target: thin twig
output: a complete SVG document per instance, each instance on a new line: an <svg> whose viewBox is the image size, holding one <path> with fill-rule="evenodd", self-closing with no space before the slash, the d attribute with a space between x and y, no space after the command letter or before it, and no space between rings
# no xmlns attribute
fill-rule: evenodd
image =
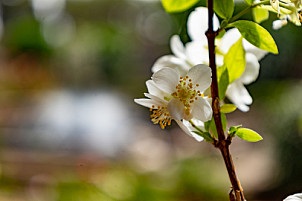
<svg viewBox="0 0 302 201"><path fill-rule="evenodd" d="M218 141L214 143L214 146L220 149L222 155L227 169L232 186L234 193L235 193L236 201L245 201L243 190L238 179L237 178L233 161L229 149L230 143L231 145L231 140L226 138L223 130L220 111L219 98L218 88L217 75L215 57L215 38L217 34L213 29L213 17L214 13L213 6L213 0L208 0L208 23L209 27L206 34L208 40L209 54L209 59L210 67L212 70L212 78L211 89L212 103L213 117L215 122L216 128L218 135Z"/></svg>

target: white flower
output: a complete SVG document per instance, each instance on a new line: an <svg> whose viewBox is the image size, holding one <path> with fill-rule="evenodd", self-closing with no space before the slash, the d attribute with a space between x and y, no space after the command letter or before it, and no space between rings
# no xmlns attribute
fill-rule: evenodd
<svg viewBox="0 0 302 201"><path fill-rule="evenodd" d="M273 29L277 30L281 28L287 24L287 19L279 19L281 20L277 20L273 21L272 28L273 26Z"/></svg>
<svg viewBox="0 0 302 201"><path fill-rule="evenodd" d="M284 15L280 15L280 19L284 22L283 23L282 25L286 25L287 24L283 21L289 21L296 25L297 26L301 26L301 17L298 10L295 9L295 7L293 7L293 10L291 14ZM275 22L274 20L273 24Z"/></svg>
<svg viewBox="0 0 302 201"><path fill-rule="evenodd" d="M287 21L290 21L297 26L301 26L301 17L302 1L300 0L283 0L282 5L281 7L280 4L279 0L270 0L270 3L272 7L278 14L278 16L280 19L273 22L273 27L274 29L278 29L287 24Z"/></svg>
<svg viewBox="0 0 302 201"><path fill-rule="evenodd" d="M159 58L153 65L151 70L153 73L156 72L164 67L169 67L174 69L178 71L181 75L185 75L188 71L194 65L187 60L187 56L185 52L186 51L178 35L174 35L173 37L172 35L170 42L171 46L171 50L174 55L166 55Z"/></svg>
<svg viewBox="0 0 302 201"><path fill-rule="evenodd" d="M297 26L301 26L301 20L300 22L301 18L300 20L301 17L298 11L296 11L298 10L294 11L290 14L281 14L279 18L279 20L277 20L273 21L273 29L275 29L276 30L281 28L286 25L288 21L289 21L296 25Z"/></svg>
<svg viewBox="0 0 302 201"><path fill-rule="evenodd" d="M199 64L209 64L208 47L207 39L205 35L208 25L207 26L208 13L207 8L199 7L191 13L188 19L188 33L193 42L186 43L186 46L183 45L178 35L172 36L170 42L171 50L174 55L167 55L160 58L156 61L152 68L152 71L155 72L163 67L167 67L173 68L177 70L182 74L186 73L192 66ZM213 21L214 29L218 29L219 25L219 19L214 15ZM222 66L223 59L222 54L216 54L216 59Z"/></svg>
<svg viewBox="0 0 302 201"><path fill-rule="evenodd" d="M207 20L208 16L208 8L200 7L191 13L188 19L188 33L192 41L188 43L184 46L180 40L179 36L174 35L171 39L171 48L173 55L164 56L158 59L152 67L152 71L155 72L164 67L169 67L177 70L180 74L184 74L193 66L199 64L208 64L209 62L207 37L206 39L205 33L208 28L208 24ZM229 85L226 95L241 111L248 111L249 109L248 105L252 104L252 98L244 86L244 84L249 84L256 80L258 76L260 66L258 61L268 53L256 47L243 39L243 45L246 52L246 65L244 73L239 78ZM224 56L235 42L238 41L241 35L237 29L234 28L225 33L225 35L220 39L216 39L216 60L217 66L223 65L223 60ZM219 21L215 14L213 18L214 30L218 29L219 25Z"/></svg>
<svg viewBox="0 0 302 201"><path fill-rule="evenodd" d="M247 90L244 85L250 84L258 78L260 66L259 61L267 52L259 49L254 46L245 40L243 40L243 46L246 52L245 56L246 64L245 69L242 75L228 86L226 93L227 98L232 102L242 111L247 112L249 109L248 105L252 104L252 98ZM231 38L236 41L242 36L237 29L232 29L226 33L222 39L222 49L228 49L234 44L230 41L230 37Z"/></svg>
<svg viewBox="0 0 302 201"><path fill-rule="evenodd" d="M275 9L278 13L279 16L280 12L279 0L270 0L270 3L273 9Z"/></svg>
<svg viewBox="0 0 302 201"><path fill-rule="evenodd" d="M189 120L193 118L203 121L209 121L212 117L212 110L210 105L203 93L211 84L211 69L205 65L198 65L191 68L185 76L181 76L177 71L171 68L165 67L154 73L152 77L146 83L149 93L145 93L145 95L148 99L143 98L141 99L135 99L135 102L148 108L152 111L151 118L154 123L160 125L162 129L171 124L172 119L180 121L184 119Z"/></svg>
<svg viewBox="0 0 302 201"><path fill-rule="evenodd" d="M299 193L289 196L285 199L283 200L286 201L302 201L302 193Z"/></svg>

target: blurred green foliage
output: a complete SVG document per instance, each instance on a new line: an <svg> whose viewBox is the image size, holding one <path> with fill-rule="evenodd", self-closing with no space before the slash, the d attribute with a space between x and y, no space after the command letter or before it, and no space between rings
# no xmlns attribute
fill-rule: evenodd
<svg viewBox="0 0 302 201"><path fill-rule="evenodd" d="M111 165L109 169L98 169L92 173L89 179L81 178L80 174L69 172L66 178L66 173L61 172L55 176L49 177L49 179L39 180L32 179L29 183L24 183L10 178L4 177L0 180L0 184L4 193L0 194L1 200L6 200L5 198L15 195L23 195L22 200L29 201L36 197L40 200L49 200L66 201L77 200L94 201L98 200L103 201L139 201L143 200L150 201L180 201L184 200L188 201L207 200L211 201L227 199L227 194L228 188L226 188L228 182L227 178L223 177L224 173L223 168L220 168L215 158L207 157L198 158L184 159L171 164L168 169L157 172L147 172L141 173L130 167L125 163L115 163ZM24 196L22 192L25 188L27 192ZM47 197L53 199L46 199Z"/></svg>
<svg viewBox="0 0 302 201"><path fill-rule="evenodd" d="M16 19L10 21L10 23L5 28L5 36L3 39L4 44L13 52L17 53L21 54L20 53L28 51L41 54L48 54L50 53L50 49L44 40L42 35L41 34L40 29L40 25L32 16L28 16L24 15L26 16L21 16Z"/></svg>

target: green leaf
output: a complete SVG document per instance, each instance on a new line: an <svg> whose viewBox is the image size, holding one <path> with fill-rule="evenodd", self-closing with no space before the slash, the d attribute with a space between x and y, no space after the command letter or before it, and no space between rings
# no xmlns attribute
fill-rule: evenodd
<svg viewBox="0 0 302 201"><path fill-rule="evenodd" d="M210 142L214 142L214 140L210 134L209 132L203 132L195 131L191 131L199 135L204 138L205 141Z"/></svg>
<svg viewBox="0 0 302 201"><path fill-rule="evenodd" d="M218 137L218 136L215 124L215 123L213 116L210 122L209 129L216 138Z"/></svg>
<svg viewBox="0 0 302 201"><path fill-rule="evenodd" d="M209 131L210 123L211 125L211 120L208 121L204 123L204 127L206 131Z"/></svg>
<svg viewBox="0 0 302 201"><path fill-rule="evenodd" d="M234 137L235 134L240 127L242 127L242 125L237 125L239 126L231 126L229 129L229 135L232 137Z"/></svg>
<svg viewBox="0 0 302 201"><path fill-rule="evenodd" d="M253 2L253 0L245 0L245 2L249 5L251 5Z"/></svg>
<svg viewBox="0 0 302 201"><path fill-rule="evenodd" d="M216 39L221 39L224 35L226 33L225 29L222 29L222 31L221 29L216 37ZM222 23L224 23L224 21L227 25L227 21L225 19L221 24L220 26L222 26Z"/></svg>
<svg viewBox="0 0 302 201"><path fill-rule="evenodd" d="M260 23L268 19L269 17L269 11L265 9L256 7L257 8L253 8L252 10L253 16L254 21L258 23Z"/></svg>
<svg viewBox="0 0 302 201"><path fill-rule="evenodd" d="M221 18L226 19L230 19L232 17L234 10L234 4L233 0L214 0L213 3L215 13L221 17Z"/></svg>
<svg viewBox="0 0 302 201"><path fill-rule="evenodd" d="M166 11L166 12L171 13L182 12L187 10L192 7L198 2L201 0L162 0L162 2L163 6Z"/></svg>
<svg viewBox="0 0 302 201"><path fill-rule="evenodd" d="M213 117L210 123L210 127L209 128L211 132L212 130L212 132L217 139L218 137L218 136L215 123L214 119ZM225 131L227 126L227 122L225 114L221 113L221 119L222 123L223 131Z"/></svg>
<svg viewBox="0 0 302 201"><path fill-rule="evenodd" d="M221 106L220 111L223 113L230 113L236 110L237 107L235 105L231 104L225 104Z"/></svg>
<svg viewBox="0 0 302 201"><path fill-rule="evenodd" d="M251 21L243 20L239 20L228 25L228 27L236 27L244 38L249 42L255 46L259 48L270 52L276 54L278 54L278 49L274 40L268 31L261 26Z"/></svg>
<svg viewBox="0 0 302 201"><path fill-rule="evenodd" d="M218 80L219 98L221 101L225 96L226 91L229 84L229 74L228 69L224 66L220 66L222 67L217 68Z"/></svg>
<svg viewBox="0 0 302 201"><path fill-rule="evenodd" d="M259 141L263 139L258 133L250 129L244 128L239 128L235 134L242 139L250 142L255 142Z"/></svg>
<svg viewBox="0 0 302 201"><path fill-rule="evenodd" d="M229 84L241 76L245 69L246 62L245 59L245 51L242 44L242 38L240 38L236 43L232 45L228 52L224 57L224 64L228 70L229 76Z"/></svg>

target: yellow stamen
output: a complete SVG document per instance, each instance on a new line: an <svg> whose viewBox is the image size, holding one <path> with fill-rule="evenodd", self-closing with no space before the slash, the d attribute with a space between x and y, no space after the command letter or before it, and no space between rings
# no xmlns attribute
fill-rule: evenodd
<svg viewBox="0 0 302 201"><path fill-rule="evenodd" d="M154 124L159 124L162 129L164 129L166 126L171 124L171 117L168 111L167 112L167 107L163 106L157 106L157 109L154 109L150 108L150 111L152 111L152 114L150 115L151 119Z"/></svg>

